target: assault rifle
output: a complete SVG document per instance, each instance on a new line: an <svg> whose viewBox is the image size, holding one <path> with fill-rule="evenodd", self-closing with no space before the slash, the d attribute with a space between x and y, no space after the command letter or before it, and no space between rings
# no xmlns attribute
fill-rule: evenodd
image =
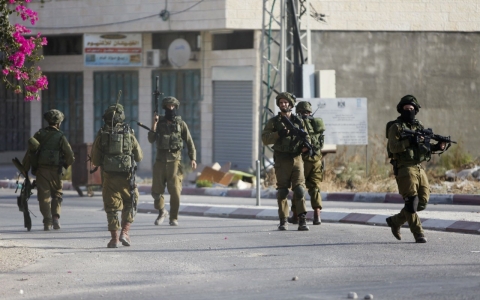
<svg viewBox="0 0 480 300"><path fill-rule="evenodd" d="M137 165L134 159L134 155L132 153L131 158L131 162L130 175L131 175L129 183L130 185L130 196L132 203L132 217L135 217L137 210L137 203L138 199L136 199L136 190L137 186L135 180L135 176L137 168Z"/></svg>
<svg viewBox="0 0 480 300"><path fill-rule="evenodd" d="M294 126L290 119L283 115L281 117L282 122L286 125L286 126L289 131L288 135L292 137L293 138L292 143L293 144L297 143L300 139L304 146L308 148L310 157L317 155L312 144L307 140L308 133L303 130L302 128L298 128Z"/></svg>
<svg viewBox="0 0 480 300"><path fill-rule="evenodd" d="M154 113L157 114L158 114L158 103L160 95L162 95L164 94L159 91L159 76L156 76L156 89L153 94L155 97L155 109Z"/></svg>
<svg viewBox="0 0 480 300"><path fill-rule="evenodd" d="M431 143L430 145L431 140L436 140L439 144L443 142L447 144L444 150L437 152L431 152L434 154L441 154L446 151L450 147L452 143L456 144L457 142L451 140L450 136L443 136L434 134L431 128L425 129L418 129L414 131L407 129L403 129L403 132L401 134L401 138L409 138L414 137L417 144L423 141L424 145L426 146L429 151L431 151Z"/></svg>
<svg viewBox="0 0 480 300"><path fill-rule="evenodd" d="M21 190L20 194L17 198L17 204L19 208L19 211L23 212L24 222L24 227L29 231L31 230L32 224L30 213L28 206L28 202L31 195L33 194L32 191L36 186L36 181L31 182L29 177L28 172L22 164L18 159L19 158L15 158L11 160L18 170L19 171L19 175L16 183L17 185L15 192L16 193L18 189L18 182L21 174L25 178L23 183L21 185Z"/></svg>
<svg viewBox="0 0 480 300"><path fill-rule="evenodd" d="M137 121L137 123L136 121L137 125L149 131L153 132L151 129L142 123Z"/></svg>

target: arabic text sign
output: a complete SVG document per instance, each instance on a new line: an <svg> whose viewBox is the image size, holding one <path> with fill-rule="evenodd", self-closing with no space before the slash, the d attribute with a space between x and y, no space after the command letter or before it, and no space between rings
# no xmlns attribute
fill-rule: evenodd
<svg viewBox="0 0 480 300"><path fill-rule="evenodd" d="M84 58L85 66L142 66L142 38L141 34L84 34Z"/></svg>
<svg viewBox="0 0 480 300"><path fill-rule="evenodd" d="M322 98L313 98L311 99L298 99L308 101L312 104L312 111L315 112L314 117L318 117L323 119L326 128L325 135L325 144L348 145L368 145L368 129L367 106L367 98L334 98L330 99Z"/></svg>

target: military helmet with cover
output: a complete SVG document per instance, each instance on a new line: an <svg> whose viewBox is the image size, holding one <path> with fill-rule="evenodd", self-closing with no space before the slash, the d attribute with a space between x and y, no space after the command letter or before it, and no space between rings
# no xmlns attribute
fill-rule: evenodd
<svg viewBox="0 0 480 300"><path fill-rule="evenodd" d="M115 124L123 122L125 119L124 109L122 105L120 104L111 104L105 111L102 117L105 123L109 124L112 122L112 118L114 118L113 123Z"/></svg>
<svg viewBox="0 0 480 300"><path fill-rule="evenodd" d="M296 106L296 112L298 113L305 112L312 113L311 103L307 101L300 101Z"/></svg>
<svg viewBox="0 0 480 300"><path fill-rule="evenodd" d="M279 93L276 97L276 105L279 106L279 101L280 99L284 99L287 100L292 108L295 106L296 100L296 96L288 92L281 92L283 93Z"/></svg>
<svg viewBox="0 0 480 300"><path fill-rule="evenodd" d="M400 101L397 105L397 112L400 113L403 109L404 106L409 104L410 105L414 106L415 112L418 113L421 107L419 103L416 98L412 95L404 95L406 96L402 97Z"/></svg>
<svg viewBox="0 0 480 300"><path fill-rule="evenodd" d="M167 109L166 105L174 105L176 110L177 109L178 109L180 104L179 100L178 100L174 97L171 96L163 98L162 103L162 107L163 109Z"/></svg>
<svg viewBox="0 0 480 300"><path fill-rule="evenodd" d="M64 119L64 114L60 111L55 109L51 109L44 114L44 119L50 124L60 124Z"/></svg>

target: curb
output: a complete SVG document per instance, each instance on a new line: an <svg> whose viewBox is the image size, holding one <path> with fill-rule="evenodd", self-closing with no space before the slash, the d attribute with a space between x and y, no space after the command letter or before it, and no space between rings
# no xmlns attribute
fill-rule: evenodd
<svg viewBox="0 0 480 300"><path fill-rule="evenodd" d="M404 203L402 197L396 193L369 193L365 192L351 193L340 192L332 193L321 192L323 202L324 201L356 202L377 203ZM227 188L207 188L183 187L181 195L217 196L247 198L256 198L256 189L246 189L242 190ZM480 205L480 195L458 194L430 194L429 204L471 205ZM276 199L276 190L274 188L261 190L261 199ZM0 180L0 188L7 188L14 189L17 187L16 180ZM151 185L139 184L137 186L140 193L147 194L151 194ZM75 190L71 182L63 181L63 190ZM310 196L306 192L305 199L310 201ZM290 191L289 198L293 195Z"/></svg>
<svg viewBox="0 0 480 300"><path fill-rule="evenodd" d="M277 208L263 207L248 207L209 205L200 204L181 204L179 210L180 215L200 216L230 218L273 220L278 221L278 212ZM390 215L363 214L359 213L329 212L322 212L321 215L322 222L329 223L345 223L365 225L382 226L388 227L385 219ZM452 232L471 234L480 234L480 222L447 220L439 219L422 219L422 225L424 229L430 230ZM153 208L153 203L147 203L139 203L137 211L140 213L148 213L157 214L159 211ZM313 212L310 211L307 214L307 221L313 221ZM171 208L166 203L166 210ZM408 228L408 225L402 226Z"/></svg>

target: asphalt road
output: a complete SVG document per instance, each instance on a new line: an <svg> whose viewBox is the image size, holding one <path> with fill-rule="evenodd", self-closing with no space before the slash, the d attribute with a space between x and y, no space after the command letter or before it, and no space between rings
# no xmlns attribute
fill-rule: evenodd
<svg viewBox="0 0 480 300"><path fill-rule="evenodd" d="M178 227L152 225L156 216L149 214L138 214L131 230L132 246L115 249L106 248L109 238L100 196L79 198L73 193L66 193L61 221L62 230L44 232L36 199L32 198L33 226L31 233L22 228L22 221L11 190L2 190L0 194L0 239L36 250L39 254L38 260L19 269L0 274L0 299L237 299L347 299L348 292L356 292L360 300L370 293L377 299L479 299L480 291L480 236L427 230L428 244L414 244L413 239L395 240L387 228L347 224L325 223L320 226L310 226L310 232L297 232L293 226L288 232L276 231L277 222L271 221L181 216Z"/></svg>

